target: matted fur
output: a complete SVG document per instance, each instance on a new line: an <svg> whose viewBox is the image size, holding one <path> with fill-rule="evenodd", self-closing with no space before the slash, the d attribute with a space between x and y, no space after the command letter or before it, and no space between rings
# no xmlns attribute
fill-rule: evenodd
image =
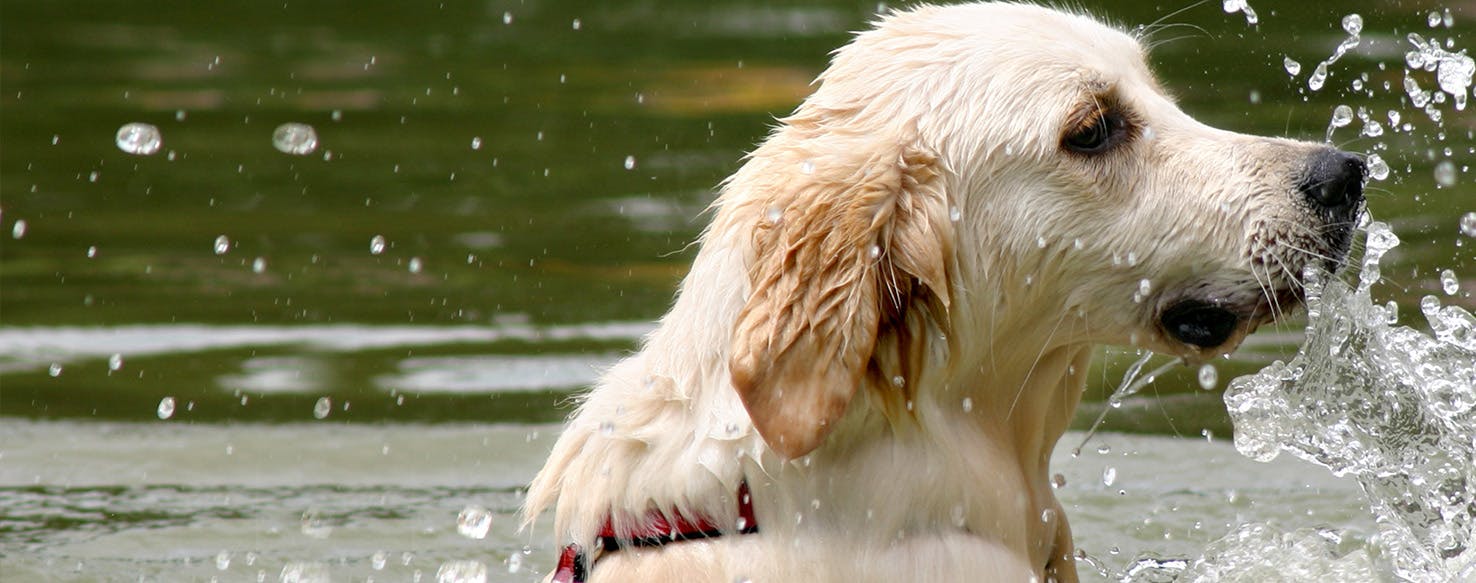
<svg viewBox="0 0 1476 583"><path fill-rule="evenodd" d="M888 15L837 53L812 95L766 139L721 189L712 223L674 305L638 353L611 368L585 397L527 493L525 525L554 505L553 537L589 548L606 517L627 534L651 511L709 518L736 530L738 484L748 480L760 533L613 553L599 560L591 581L1011 581L1076 579L1069 527L1050 486L1048 461L1077 404L1094 344L1134 344L1195 359L1227 352L1276 310L1313 252L1329 253L1295 185L1313 145L1207 128L1180 111L1152 77L1137 39L1085 17L1027 5L999 3L917 8ZM1199 349L1173 340L1158 327L1158 315L1175 300L1211 296L1247 316L1223 346ZM1133 119L1131 138L1106 154L1088 156L1063 150L1062 138L1086 111L1108 101Z"/></svg>

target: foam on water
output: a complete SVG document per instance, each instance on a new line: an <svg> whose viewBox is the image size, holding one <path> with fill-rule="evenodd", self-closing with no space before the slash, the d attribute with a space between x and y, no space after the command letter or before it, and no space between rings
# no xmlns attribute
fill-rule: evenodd
<svg viewBox="0 0 1476 583"><path fill-rule="evenodd" d="M1381 531L1381 549L1401 578L1416 581L1476 581L1476 414L1476 316L1456 306L1442 306L1437 296L1426 296L1420 305L1430 331L1397 325L1397 314L1373 301L1369 288L1380 279L1379 260L1400 242L1386 224L1370 223L1364 267L1356 287L1335 279L1309 282L1307 341L1290 362L1277 361L1260 372L1234 380L1224 396L1236 429L1236 449L1253 460L1268 461L1285 451L1359 482ZM1205 565L1268 564L1279 554L1266 552L1272 535L1253 533L1254 544L1225 543L1206 551ZM1284 554L1283 568L1307 562L1295 553ZM1321 565L1326 570L1343 563L1336 561Z"/></svg>

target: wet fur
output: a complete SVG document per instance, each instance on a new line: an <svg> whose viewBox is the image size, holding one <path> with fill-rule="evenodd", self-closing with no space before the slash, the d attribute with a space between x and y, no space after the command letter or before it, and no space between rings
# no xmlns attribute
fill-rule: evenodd
<svg viewBox="0 0 1476 583"><path fill-rule="evenodd" d="M776 129L723 186L698 255L672 308L636 354L611 368L584 398L527 494L525 524L556 505L551 536L589 548L605 518L627 533L652 510L737 524L737 485L748 480L761 533L609 554L592 571L592 581L1009 581L1077 579L1069 528L1050 485L1048 461L1077 404L1093 347L1099 343L1135 344L1196 359L1230 350L1261 320L1252 317L1226 346L1206 351L1170 340L1156 327L1156 310L1185 293L1214 293L1266 312L1275 293L1291 285L1305 259L1276 243L1306 229L1306 211L1294 203L1295 163L1314 145L1234 134L1206 127L1179 111L1150 74L1136 39L1084 17L1018 4L974 4L894 12L837 53L814 93ZM1109 155L1089 159L1060 149L1071 114L1105 90L1134 112L1140 135Z"/></svg>

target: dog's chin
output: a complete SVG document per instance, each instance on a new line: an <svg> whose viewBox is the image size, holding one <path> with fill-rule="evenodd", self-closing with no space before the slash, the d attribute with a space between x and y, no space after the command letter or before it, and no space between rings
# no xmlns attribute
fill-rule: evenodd
<svg viewBox="0 0 1476 583"><path fill-rule="evenodd" d="M1252 333L1261 325L1269 323L1299 307L1302 302L1302 294L1298 289L1284 288L1268 293L1259 293L1242 300L1229 300L1221 298L1188 296L1166 303L1156 316L1157 328L1171 352L1195 362L1231 353Z"/></svg>

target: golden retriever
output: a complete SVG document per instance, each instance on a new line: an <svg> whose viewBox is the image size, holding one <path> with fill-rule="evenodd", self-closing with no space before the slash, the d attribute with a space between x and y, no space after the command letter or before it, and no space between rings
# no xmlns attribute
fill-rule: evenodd
<svg viewBox="0 0 1476 583"><path fill-rule="evenodd" d="M1130 344L1196 361L1233 350L1250 331L1298 302L1303 267L1341 263L1363 200L1364 166L1358 158L1318 144L1238 134L1207 127L1182 112L1154 79L1137 38L1086 17L1023 4L979 3L893 12L837 52L811 94L723 185L699 253L674 305L636 354L611 368L583 400L526 495L525 526L556 505L553 535L568 548L556 581L612 582L1075 581L1075 559L1067 520L1053 493L1048 462L1077 405L1095 344Z"/></svg>

